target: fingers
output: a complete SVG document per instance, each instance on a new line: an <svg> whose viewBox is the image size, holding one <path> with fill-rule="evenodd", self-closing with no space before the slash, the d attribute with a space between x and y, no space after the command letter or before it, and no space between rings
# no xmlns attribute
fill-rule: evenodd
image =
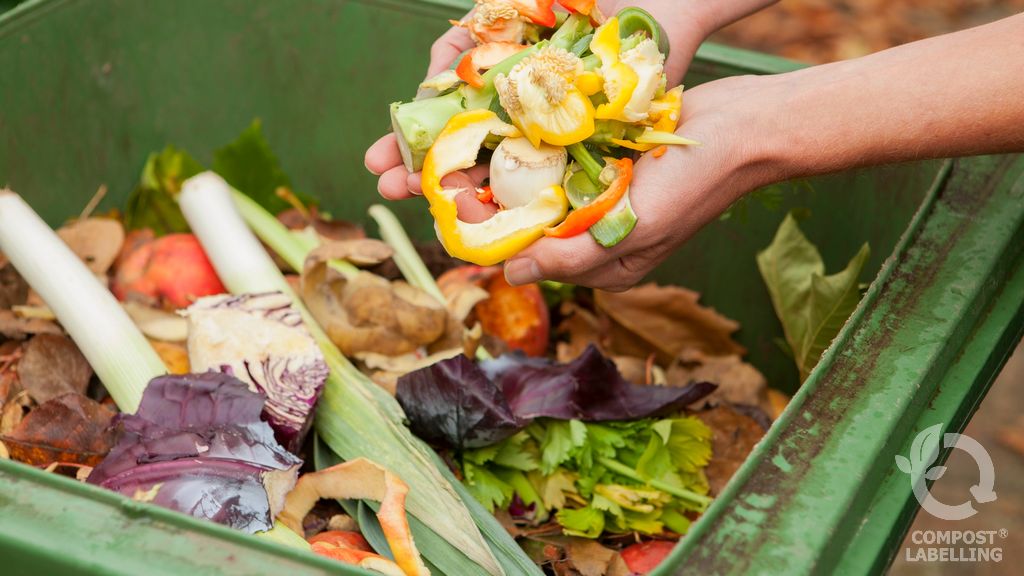
<svg viewBox="0 0 1024 576"><path fill-rule="evenodd" d="M569 238L560 239L550 238L542 238L506 263L506 277L510 284L517 285L534 282L545 279L585 285L589 285L598 280L596 272L613 259L612 252L598 245L589 234L585 233Z"/></svg>
<svg viewBox="0 0 1024 576"><path fill-rule="evenodd" d="M434 42L430 51L431 59L427 74L427 79L446 69L456 60L461 53L474 47L475 43L466 29L458 27L452 27Z"/></svg>
<svg viewBox="0 0 1024 576"><path fill-rule="evenodd" d="M372 173L376 175L381 175L392 168L403 163L394 133L389 133L376 141L367 151L364 158L364 163L367 169Z"/></svg>
<svg viewBox="0 0 1024 576"><path fill-rule="evenodd" d="M485 221L496 214L498 210L497 205L491 202L483 203L477 199L475 189L468 188L456 195L455 199L457 207L457 213L459 220L469 223L477 223Z"/></svg>
<svg viewBox="0 0 1024 576"><path fill-rule="evenodd" d="M409 174L403 165L400 164L386 171L380 175L378 182L378 191L380 195L389 200L401 200L413 196L407 186L407 182Z"/></svg>

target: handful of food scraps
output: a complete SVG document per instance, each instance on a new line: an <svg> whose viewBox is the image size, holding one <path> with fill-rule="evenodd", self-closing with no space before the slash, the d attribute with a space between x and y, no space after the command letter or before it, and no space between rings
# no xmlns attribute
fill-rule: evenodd
<svg viewBox="0 0 1024 576"><path fill-rule="evenodd" d="M435 220L438 237L451 256L481 265L492 265L510 258L543 236L565 238L588 232L604 247L614 246L630 233L638 220L628 199L635 151L646 152L665 145L690 145L696 142L674 134L680 118L682 86L668 89L663 64L669 48L658 23L644 11L630 7L605 20L592 2L559 2L572 13L561 17L552 10L552 2L478 0L476 9L466 21L454 24L466 27L478 45L462 55L455 67L423 82L416 101L391 104L393 127L407 170L422 170L422 188ZM455 199L467 189L443 185L444 176L485 163L489 159L488 184L474 190L476 201L486 204L492 215L481 222L467 222L461 216Z"/></svg>

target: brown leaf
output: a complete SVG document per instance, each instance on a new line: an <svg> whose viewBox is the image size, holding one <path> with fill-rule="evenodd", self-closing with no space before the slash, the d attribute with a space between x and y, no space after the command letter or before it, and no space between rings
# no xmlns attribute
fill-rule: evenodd
<svg viewBox="0 0 1024 576"><path fill-rule="evenodd" d="M70 393L56 397L42 404L30 412L13 431L2 437L13 459L33 465L43 465L55 462L80 464L95 466L105 457L113 443L113 431L108 427L115 412L80 394Z"/></svg>
<svg viewBox="0 0 1024 576"><path fill-rule="evenodd" d="M653 354L646 359L638 358L630 356L612 356L611 359L615 364L620 373L628 380L639 385L665 385L668 383L665 371L654 363L654 356Z"/></svg>
<svg viewBox="0 0 1024 576"><path fill-rule="evenodd" d="M742 361L739 355L717 356L709 356L698 350L689 349L683 351L669 369L667 373L668 382L674 386L683 386L696 381L707 381L719 386L712 394L697 402L699 406L723 403L745 404L767 408L766 381L763 375L751 365Z"/></svg>
<svg viewBox="0 0 1024 576"><path fill-rule="evenodd" d="M3 309L0 312L0 334L7 338L16 339L20 340L34 334L43 334L58 335L62 334L61 328L55 323L51 321L37 318L25 318L18 315L11 310Z"/></svg>
<svg viewBox="0 0 1024 576"><path fill-rule="evenodd" d="M572 538L566 546L566 558L575 570L582 576L626 576L630 573L619 553L602 545L595 541L581 538Z"/></svg>
<svg viewBox="0 0 1024 576"><path fill-rule="evenodd" d="M1015 452L1020 456L1024 456L1024 417L1018 417L1015 422L1011 425L1000 428L997 433L998 440L1006 447Z"/></svg>
<svg viewBox="0 0 1024 576"><path fill-rule="evenodd" d="M664 286L648 283L621 293L595 291L596 308L612 320L610 351L614 354L645 357L651 352L657 352L660 365L668 365L681 351L691 348L713 355L742 354L746 351L731 339L731 334L740 328L738 323L723 316L712 309L698 305L699 294L681 287Z"/></svg>
<svg viewBox="0 0 1024 576"><path fill-rule="evenodd" d="M399 377L412 371L432 365L437 362L456 356L463 353L462 348L453 348L425 356L414 353L392 356L371 352L361 352L354 355L366 369L366 371L377 384L386 389L389 393L394 394Z"/></svg>
<svg viewBox="0 0 1024 576"><path fill-rule="evenodd" d="M711 409L695 413L712 431L712 457L705 471L712 495L720 494L729 480L747 458L753 448L766 432L755 420L738 412L730 406L724 404Z"/></svg>
<svg viewBox="0 0 1024 576"><path fill-rule="evenodd" d="M0 309L8 309L16 305L20 305L25 303L27 299L29 287L22 277L18 273L13 266L8 263L0 263Z"/></svg>
<svg viewBox="0 0 1024 576"><path fill-rule="evenodd" d="M14 394L4 403L0 412L0 436L7 434L14 430L21 422L26 414L34 404L27 392L22 390Z"/></svg>
<svg viewBox="0 0 1024 576"><path fill-rule="evenodd" d="M121 223L115 220L106 218L87 218L70 223L60 228L57 233L61 238L88 267L93 273L101 275L106 274L119 255L125 242L125 232Z"/></svg>
<svg viewBox="0 0 1024 576"><path fill-rule="evenodd" d="M606 318L599 317L592 312L571 301L566 301L561 304L561 312L564 318L558 329L558 333L567 338L567 341L557 342L556 351L557 360L562 363L568 363L575 359L584 352L588 345L595 344L605 353L607 349L606 335L611 327L610 321Z"/></svg>
<svg viewBox="0 0 1024 576"><path fill-rule="evenodd" d="M329 220L322 217L317 211L315 207L310 207L307 215L294 208L283 211L276 216L278 220L291 230L302 230L312 225L315 231L325 241L354 240L365 238L365 232L359 224L342 220Z"/></svg>
<svg viewBox="0 0 1024 576"><path fill-rule="evenodd" d="M24 355L18 365L19 377L22 385L37 403L42 403L60 395L70 392L84 394L93 373L92 368L73 342L63 335L40 334L28 341L24 348Z"/></svg>

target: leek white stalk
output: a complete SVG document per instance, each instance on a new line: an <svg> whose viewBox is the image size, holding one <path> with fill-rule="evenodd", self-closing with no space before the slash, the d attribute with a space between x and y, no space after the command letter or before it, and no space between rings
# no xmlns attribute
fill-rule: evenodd
<svg viewBox="0 0 1024 576"><path fill-rule="evenodd" d="M138 407L143 391L150 380L167 372L163 362L118 302L83 263L21 197L9 190L3 189L0 193L0 249L30 286L40 295L82 352L122 412L134 413Z"/></svg>
<svg viewBox="0 0 1024 576"><path fill-rule="evenodd" d="M396 401L352 366L329 340L297 299L296 306L303 311L307 327L320 345L331 371L315 420L316 429L333 451L346 460L362 457L370 458L401 477L410 487L407 510L452 546L438 554L424 548L423 555L435 566L450 566L445 573L506 574L486 543L470 514L449 483L434 465L431 451L401 423L403 415ZM187 180L183 185L179 201L182 211L228 289L235 293L280 290L293 295L283 276L245 224L234 203L230 186L216 174L206 172ZM451 550L460 553L462 559L451 556Z"/></svg>

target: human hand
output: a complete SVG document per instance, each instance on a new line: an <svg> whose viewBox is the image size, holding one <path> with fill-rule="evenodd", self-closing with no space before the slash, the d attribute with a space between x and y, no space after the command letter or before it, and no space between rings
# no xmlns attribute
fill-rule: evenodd
<svg viewBox="0 0 1024 576"><path fill-rule="evenodd" d="M611 15L628 6L636 6L647 10L661 23L669 38L671 50L665 65L669 85L673 86L679 83L700 43L713 31L732 20L723 18L723 14L731 15L731 19L735 19L749 11L748 5L763 6L776 0L733 0L726 11L702 0L601 0L598 4L604 14ZM378 192L390 201L404 199L421 193L418 173L410 174L403 164L394 134L389 133L373 144L366 153L364 162L369 171L379 176ZM476 46L467 30L459 27L452 27L432 45L427 75L428 78L448 68L462 52ZM460 200L460 216L464 215L461 210L463 206L472 213L480 210L479 203L472 202L468 195ZM485 170L470 177L468 181L477 184L487 175ZM465 219L470 220L471 216L467 214Z"/></svg>
<svg viewBox="0 0 1024 576"><path fill-rule="evenodd" d="M760 186L784 177L769 156L769 136L777 119L763 118L763 100L785 93L785 86L773 77L729 77L686 91L681 122L685 136L701 142L700 146L686 147L672 146L660 159L646 154L636 164L629 194L638 222L632 233L612 248L601 247L586 233L563 239L544 237L505 263L505 275L510 284L517 285L547 279L611 290L624 290L636 284L650 271L703 226L716 218L741 195Z"/></svg>

